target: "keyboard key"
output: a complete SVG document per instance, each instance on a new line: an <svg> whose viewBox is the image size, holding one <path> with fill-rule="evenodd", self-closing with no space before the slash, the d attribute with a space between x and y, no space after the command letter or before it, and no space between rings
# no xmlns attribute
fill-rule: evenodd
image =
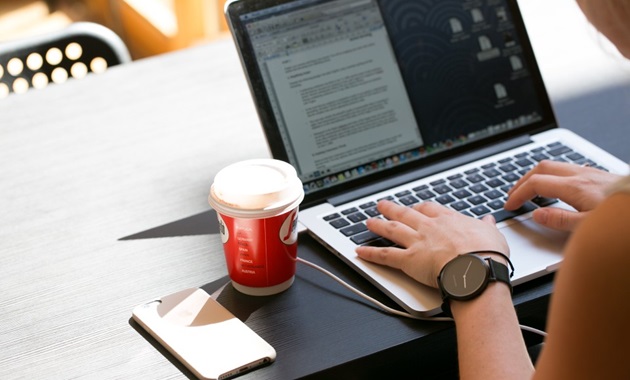
<svg viewBox="0 0 630 380"><path fill-rule="evenodd" d="M411 191L407 190L400 192L393 194L398 198L400 198L411 194Z"/></svg>
<svg viewBox="0 0 630 380"><path fill-rule="evenodd" d="M370 217L375 217L381 215L377 208L373 208L365 210L365 213Z"/></svg>
<svg viewBox="0 0 630 380"><path fill-rule="evenodd" d="M472 183L476 183L481 182L485 180L485 178L479 174L473 174L467 177L466 176L466 180Z"/></svg>
<svg viewBox="0 0 630 380"><path fill-rule="evenodd" d="M437 199L436 197L436 201L443 205L445 205L449 203L454 202L455 200L454 198L447 194L445 195L439 196Z"/></svg>
<svg viewBox="0 0 630 380"><path fill-rule="evenodd" d="M360 245L364 244L370 241L380 238L380 235L378 235L368 230L368 231L363 232L355 235L351 237L351 239L355 244Z"/></svg>
<svg viewBox="0 0 630 380"><path fill-rule="evenodd" d="M501 174L498 170L494 169L488 169L490 170L485 170L483 173L486 177L491 178L493 178L500 175Z"/></svg>
<svg viewBox="0 0 630 380"><path fill-rule="evenodd" d="M339 229L347 226L351 224L345 219L341 218L333 220L329 223L329 224L335 228Z"/></svg>
<svg viewBox="0 0 630 380"><path fill-rule="evenodd" d="M359 210L355 207L350 208L345 210L343 210L340 212L344 215L348 215L352 213L356 212Z"/></svg>
<svg viewBox="0 0 630 380"><path fill-rule="evenodd" d="M463 201L457 201L451 204L450 203L450 207L457 211L461 211L469 208L470 206L467 202Z"/></svg>
<svg viewBox="0 0 630 380"><path fill-rule="evenodd" d="M513 183L519 180L520 178L521 177L514 173L508 173L502 177L503 180L509 183Z"/></svg>
<svg viewBox="0 0 630 380"><path fill-rule="evenodd" d="M553 198L549 198L538 196L531 200L534 203L540 207L544 207L558 202L558 199Z"/></svg>
<svg viewBox="0 0 630 380"><path fill-rule="evenodd" d="M362 245L377 247L390 247L395 245L395 243L387 239L381 237L381 238L376 239L368 242Z"/></svg>
<svg viewBox="0 0 630 380"><path fill-rule="evenodd" d="M453 193L453 195L459 199L462 199L473 195L466 189L461 189L463 190L458 190Z"/></svg>
<svg viewBox="0 0 630 380"><path fill-rule="evenodd" d="M477 216L480 216L486 214L490 212L490 209L482 205L481 206L477 206L470 209L471 212Z"/></svg>
<svg viewBox="0 0 630 380"><path fill-rule="evenodd" d="M401 203L406 206L409 206L419 202L419 200L415 197L411 195L408 196L399 198L400 203Z"/></svg>
<svg viewBox="0 0 630 380"><path fill-rule="evenodd" d="M336 213L335 213L328 215L324 217L323 216L324 221L329 221L340 217L340 214Z"/></svg>
<svg viewBox="0 0 630 380"><path fill-rule="evenodd" d="M503 196L503 193L497 190L492 190L485 193L484 194L486 197L493 200L499 198Z"/></svg>
<svg viewBox="0 0 630 380"><path fill-rule="evenodd" d="M487 205L494 210L497 210L502 208L504 204L505 203L501 200L496 199L498 200L494 200L488 203Z"/></svg>
<svg viewBox="0 0 630 380"><path fill-rule="evenodd" d="M367 216L364 214L360 212L356 212L358 213L351 214L346 217L352 222L355 223L357 223L367 219Z"/></svg>
<svg viewBox="0 0 630 380"><path fill-rule="evenodd" d="M453 188L456 189L460 189L464 187L468 186L468 184L465 180L461 179L457 179L452 181L448 184Z"/></svg>
<svg viewBox="0 0 630 380"><path fill-rule="evenodd" d="M576 161L584 159L584 156L576 152L574 152L565 156L570 159L570 160L575 162Z"/></svg>
<svg viewBox="0 0 630 380"><path fill-rule="evenodd" d="M436 180L432 182L430 182L431 187L432 186L435 186L440 185L445 183L447 181L444 179L438 179L440 180Z"/></svg>
<svg viewBox="0 0 630 380"><path fill-rule="evenodd" d="M367 231L367 229L366 225L362 223L358 223L341 229L339 230L346 236L352 236L362 232Z"/></svg>
<svg viewBox="0 0 630 380"><path fill-rule="evenodd" d="M476 195L467 199L468 202L474 205L479 205L487 202L487 199L482 196L478 195Z"/></svg>
<svg viewBox="0 0 630 380"><path fill-rule="evenodd" d="M477 184L470 187L469 190L473 191L475 193L481 193L481 192L489 190L489 188L488 188L482 184Z"/></svg>
<svg viewBox="0 0 630 380"><path fill-rule="evenodd" d="M498 211L492 214L494 217L497 223L514 217L534 210L538 207L531 202L527 202L518 209L513 211L509 211L504 209Z"/></svg>
<svg viewBox="0 0 630 380"><path fill-rule="evenodd" d="M532 159L539 162L546 159L549 159L550 157L543 153L539 153L531 156Z"/></svg>
<svg viewBox="0 0 630 380"><path fill-rule="evenodd" d="M368 208L371 208L376 206L376 203L372 201L368 202L360 205L360 206L358 207L364 210Z"/></svg>
<svg viewBox="0 0 630 380"><path fill-rule="evenodd" d="M445 194L451 192L452 190L453 189L448 186L443 184L441 185L439 185L433 188L433 190L439 194Z"/></svg>
<svg viewBox="0 0 630 380"><path fill-rule="evenodd" d="M425 190L426 190L430 187L429 186L425 184L413 188L411 189L415 192L419 192Z"/></svg>
<svg viewBox="0 0 630 380"><path fill-rule="evenodd" d="M513 172L513 171L517 170L517 167L511 164L507 164L499 167L499 169L505 173Z"/></svg>
<svg viewBox="0 0 630 380"><path fill-rule="evenodd" d="M497 188L501 186L505 185L505 183L499 179L495 178L492 179L486 182L486 185L492 188Z"/></svg>
<svg viewBox="0 0 630 380"><path fill-rule="evenodd" d="M436 194L429 190L422 190L418 192L417 191L416 196L423 200L426 200L432 198L436 196Z"/></svg>
<svg viewBox="0 0 630 380"><path fill-rule="evenodd" d="M527 167L533 165L534 163L528 159L527 159L523 158L525 159L520 159L515 162L518 166L523 167Z"/></svg>
<svg viewBox="0 0 630 380"><path fill-rule="evenodd" d="M555 157L564 154L573 152L572 149L569 148L565 146L560 146L556 148L547 152L550 155Z"/></svg>

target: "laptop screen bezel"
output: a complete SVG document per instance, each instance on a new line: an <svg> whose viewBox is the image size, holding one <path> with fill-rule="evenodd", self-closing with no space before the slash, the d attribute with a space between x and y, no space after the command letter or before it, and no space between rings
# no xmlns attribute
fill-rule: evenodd
<svg viewBox="0 0 630 380"><path fill-rule="evenodd" d="M375 181L381 181L432 165L458 155L462 155L490 145L497 144L526 135L530 135L558 127L556 119L524 21L516 0L505 0L511 11L516 32L523 50L523 56L530 72L534 89L541 107L541 119L529 125L510 130L484 139L426 156L421 159L407 162L384 171L380 171L345 182L341 185L328 187L305 195L302 207L307 207L324 202L329 198L343 192L353 191ZM265 87L252 44L247 35L241 19L242 15L299 0L235 0L225 4L225 15L234 41L236 45L263 131L272 157L283 161L290 162L279 131Z"/></svg>

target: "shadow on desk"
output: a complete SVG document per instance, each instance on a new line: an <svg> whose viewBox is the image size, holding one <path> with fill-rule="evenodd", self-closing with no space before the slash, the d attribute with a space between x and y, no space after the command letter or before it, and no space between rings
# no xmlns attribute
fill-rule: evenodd
<svg viewBox="0 0 630 380"><path fill-rule="evenodd" d="M341 378L345 379L404 378L410 373L421 374L422 379L454 379L458 377L455 331L451 323L418 321L389 315L342 287L333 280L309 267L298 265L295 282L287 291L272 296L254 297L241 294L228 283L216 299L277 350L277 362L243 375L238 379L294 379L299 378L320 379ZM299 255L331 271L361 291L366 293L391 307L398 307L381 292L307 235L302 235L299 242ZM544 329L545 319L552 278L547 276L515 288L514 299L521 323ZM194 378L190 372L131 319L130 324L186 376ZM228 282L227 276L200 287L211 294ZM525 332L528 346L540 343L540 338Z"/></svg>

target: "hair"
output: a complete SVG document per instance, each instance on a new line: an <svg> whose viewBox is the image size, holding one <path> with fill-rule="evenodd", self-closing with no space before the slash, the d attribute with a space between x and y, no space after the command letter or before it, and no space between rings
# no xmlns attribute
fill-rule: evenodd
<svg viewBox="0 0 630 380"><path fill-rule="evenodd" d="M603 34L610 40L625 57L630 59L630 0L577 0L578 4L589 21Z"/></svg>

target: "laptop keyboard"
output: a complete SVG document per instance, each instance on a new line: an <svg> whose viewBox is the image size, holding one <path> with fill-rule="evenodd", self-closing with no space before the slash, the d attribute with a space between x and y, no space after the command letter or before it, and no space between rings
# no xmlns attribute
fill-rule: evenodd
<svg viewBox="0 0 630 380"><path fill-rule="evenodd" d="M392 246L394 243L368 230L365 223L368 218L381 217L376 207L378 200L385 199L410 207L418 203L428 201L436 202L471 217L479 218L492 214L498 222L556 203L556 199L538 197L524 204L520 209L512 211L504 210L503 205L507 198L507 192L519 179L539 162L545 159L591 166L599 169L606 170L595 162L559 142L555 142L490 163L421 185L412 187L377 199L367 201L355 207L341 208L341 211L324 216L324 220L357 245Z"/></svg>

